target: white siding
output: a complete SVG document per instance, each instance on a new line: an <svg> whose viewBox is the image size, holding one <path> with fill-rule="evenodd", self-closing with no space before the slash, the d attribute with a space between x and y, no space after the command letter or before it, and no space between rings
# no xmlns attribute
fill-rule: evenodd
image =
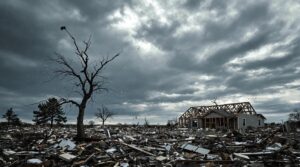
<svg viewBox="0 0 300 167"><path fill-rule="evenodd" d="M259 117L256 115L240 114L238 116L238 129L240 129L244 130L248 127L250 126L253 127L263 127L264 125L264 120L260 117ZM245 119L245 127L243 124L243 119ZM260 121L260 126L259 123L259 119Z"/></svg>

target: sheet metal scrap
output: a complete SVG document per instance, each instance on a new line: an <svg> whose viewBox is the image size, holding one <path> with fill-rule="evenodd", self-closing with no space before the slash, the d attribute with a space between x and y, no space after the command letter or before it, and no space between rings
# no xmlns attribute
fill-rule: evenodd
<svg viewBox="0 0 300 167"><path fill-rule="evenodd" d="M182 149L194 152L199 153L204 155L209 153L210 151L210 150L197 146L192 145L187 143L184 144L179 147L182 148Z"/></svg>

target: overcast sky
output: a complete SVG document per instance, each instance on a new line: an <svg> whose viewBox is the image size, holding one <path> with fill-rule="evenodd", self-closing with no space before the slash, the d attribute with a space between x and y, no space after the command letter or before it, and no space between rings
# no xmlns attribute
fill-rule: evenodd
<svg viewBox="0 0 300 167"><path fill-rule="evenodd" d="M90 1L70 0L60 1L9 0L0 2L0 110L1 116L10 106L24 121L32 121L32 111L37 109L37 104L41 101L50 97L57 97L76 98L75 90L71 80L55 77L54 70L58 67L51 59L55 57L55 52L60 53L71 59L75 57L72 42L64 32L60 30L60 26L66 26L79 41L85 40L92 35L92 45L89 52L93 60L99 59L103 56L111 56L120 52L120 56L109 65L102 74L107 77L106 85L110 91L94 97L93 102L89 103L86 113L86 121L93 119L96 108L103 104L118 114L110 122L132 123L143 122L145 117L153 124L164 124L169 119L173 119L179 116L191 106L212 105L212 100L217 97L218 104L225 103L249 101L253 105L257 112L265 115L269 122L285 120L289 112L296 108L300 108L300 5L299 1L280 0L272 1L267 0L239 1L230 0L226 1L210 0L172 0L168 1L138 0L129 1L117 0ZM73 106L64 106L69 122L75 122L77 111Z"/></svg>

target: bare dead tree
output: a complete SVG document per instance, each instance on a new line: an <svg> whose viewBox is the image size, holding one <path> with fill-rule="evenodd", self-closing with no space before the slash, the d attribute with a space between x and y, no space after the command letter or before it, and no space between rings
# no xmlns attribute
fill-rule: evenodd
<svg viewBox="0 0 300 167"><path fill-rule="evenodd" d="M144 121L144 125L145 127L149 127L149 125L150 125L148 120L145 116Z"/></svg>
<svg viewBox="0 0 300 167"><path fill-rule="evenodd" d="M217 101L217 97L214 97L214 98L211 102L215 104L217 106L218 106Z"/></svg>
<svg viewBox="0 0 300 167"><path fill-rule="evenodd" d="M91 128L94 127L95 123L93 120L90 120L88 123Z"/></svg>
<svg viewBox="0 0 300 167"><path fill-rule="evenodd" d="M72 64L70 60L66 59L63 55L56 53L57 57L53 60L59 64L61 68L55 71L59 75L69 78L74 80L73 84L79 89L75 91L81 95L81 100L77 101L70 99L61 98L61 104L69 103L74 105L78 108L77 125L77 138L80 139L84 138L85 136L84 124L83 123L85 111L87 104L92 97L94 93L99 93L103 91L108 91L104 86L104 78L101 73L107 65L117 57L119 56L119 53L110 58L111 57L103 57L97 62L93 61L92 63L90 60L90 55L87 53L91 45L91 36L87 41L83 41L83 47L80 47L75 37L69 32L65 26L61 26L61 30L66 32L71 39L73 43L75 50L75 56L80 63L81 67L76 67Z"/></svg>
<svg viewBox="0 0 300 167"><path fill-rule="evenodd" d="M107 119L112 117L114 114L113 112L109 111L109 109L107 107L103 106L100 108L98 108L98 112L95 113L95 116L99 119L101 119L102 123L102 127L104 127L104 124Z"/></svg>
<svg viewBox="0 0 300 167"><path fill-rule="evenodd" d="M300 110L298 109L294 109L292 113L289 114L289 118L287 118L291 121L296 121L294 122L300 121Z"/></svg>

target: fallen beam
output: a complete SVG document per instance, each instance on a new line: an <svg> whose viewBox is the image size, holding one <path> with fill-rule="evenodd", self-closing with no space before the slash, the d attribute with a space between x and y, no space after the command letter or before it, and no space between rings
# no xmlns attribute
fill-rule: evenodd
<svg viewBox="0 0 300 167"><path fill-rule="evenodd" d="M155 155L149 152L137 147L133 145L129 144L119 141L119 143L128 147L136 150L151 156L155 156Z"/></svg>

